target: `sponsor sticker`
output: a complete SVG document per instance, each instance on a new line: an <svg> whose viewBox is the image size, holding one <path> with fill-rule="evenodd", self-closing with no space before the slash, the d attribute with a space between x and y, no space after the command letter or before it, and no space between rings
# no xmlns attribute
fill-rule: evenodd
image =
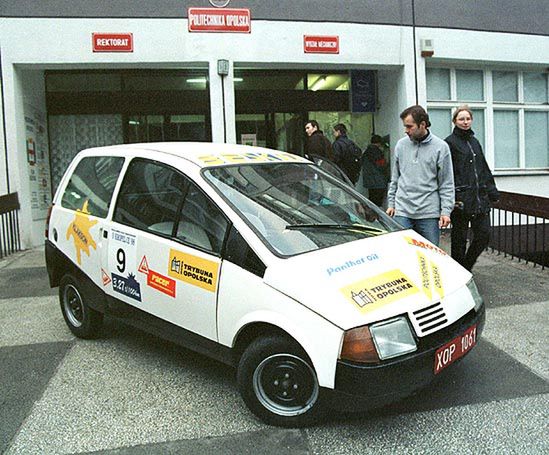
<svg viewBox="0 0 549 455"><path fill-rule="evenodd" d="M432 292L433 288L441 299L444 297L444 290L438 265L432 261L428 261L426 257L422 252L418 251L417 254L421 280L421 286L422 290L429 300L432 301Z"/></svg>
<svg viewBox="0 0 549 455"><path fill-rule="evenodd" d="M176 281L164 275L150 269L145 255L143 257L139 266L138 271L145 274L147 277L147 285L171 297L176 297Z"/></svg>
<svg viewBox="0 0 549 455"><path fill-rule="evenodd" d="M197 158L205 165L237 164L250 163L288 162L309 162L298 155L291 154L284 152L271 152L267 153L261 152L246 152L244 153L231 153L202 155Z"/></svg>
<svg viewBox="0 0 549 455"><path fill-rule="evenodd" d="M397 269L395 269L379 275L359 281L340 289L340 290L349 301L364 311L368 311L417 293L420 291L403 272Z"/></svg>
<svg viewBox="0 0 549 455"><path fill-rule="evenodd" d="M351 260L348 260L344 263L337 266L329 267L325 270L329 277L330 276L337 273L362 265L368 262L374 261L380 259L377 253L373 253L372 254Z"/></svg>
<svg viewBox="0 0 549 455"><path fill-rule="evenodd" d="M171 248L167 274L171 277L212 292L216 291L217 286L219 263L175 250Z"/></svg>
<svg viewBox="0 0 549 455"><path fill-rule="evenodd" d="M440 254L446 256L447 254L444 250L438 247L427 242L420 241L414 238L408 236L404 236L404 239L411 245L415 246L419 248L430 250Z"/></svg>
<svg viewBox="0 0 549 455"><path fill-rule="evenodd" d="M135 279L135 275L131 273L128 274L128 277L124 277L114 273L111 273L113 290L116 292L141 302L141 291L139 282Z"/></svg>
<svg viewBox="0 0 549 455"><path fill-rule="evenodd" d="M89 258L90 254L90 248L97 249L96 243L91 235L90 230L98 221L96 220L91 220L89 216L88 206L89 200L86 200L83 204L82 209L78 209L75 213L75 219L69 224L66 235L68 241L72 235L74 242L77 262L81 266L81 253L84 252Z"/></svg>

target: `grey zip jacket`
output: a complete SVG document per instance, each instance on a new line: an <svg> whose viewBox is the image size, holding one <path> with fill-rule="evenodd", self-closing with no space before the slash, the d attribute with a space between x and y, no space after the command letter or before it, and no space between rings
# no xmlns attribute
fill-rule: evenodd
<svg viewBox="0 0 549 455"><path fill-rule="evenodd" d="M453 209L455 200L453 171L450 150L446 142L430 133L422 142L413 141L407 136L399 140L395 148L392 169L391 180L388 193L388 208L395 208L395 215L407 217L413 219L438 218L442 215L450 216Z"/></svg>

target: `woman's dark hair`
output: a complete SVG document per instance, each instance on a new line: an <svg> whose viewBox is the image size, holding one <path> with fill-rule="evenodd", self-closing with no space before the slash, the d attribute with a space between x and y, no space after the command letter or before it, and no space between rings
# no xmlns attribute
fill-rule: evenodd
<svg viewBox="0 0 549 455"><path fill-rule="evenodd" d="M400 117L403 121L407 116L411 115L413 119L415 124L419 126L422 121L425 121L426 127L430 127L431 125L429 118L429 116L423 107L419 105L416 105L406 108L400 115Z"/></svg>

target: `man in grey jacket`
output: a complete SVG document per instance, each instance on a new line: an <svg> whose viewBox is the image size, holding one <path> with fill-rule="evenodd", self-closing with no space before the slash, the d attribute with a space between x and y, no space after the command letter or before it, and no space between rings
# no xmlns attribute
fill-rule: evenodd
<svg viewBox="0 0 549 455"><path fill-rule="evenodd" d="M412 228L435 245L439 245L440 233L439 229L450 225L450 214L454 207L454 185L452 163L449 147L446 142L430 133L428 128L431 124L427 112L420 106L415 105L406 109L400 114L407 137L400 139L395 148L391 178L388 194L388 203L387 214L391 216L405 228Z"/></svg>

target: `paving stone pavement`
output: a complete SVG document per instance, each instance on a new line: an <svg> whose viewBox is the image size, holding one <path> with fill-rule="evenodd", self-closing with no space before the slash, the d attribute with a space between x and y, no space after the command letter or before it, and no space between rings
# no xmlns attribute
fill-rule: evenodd
<svg viewBox="0 0 549 455"><path fill-rule="evenodd" d="M370 413L333 414L319 425L304 429L280 429L264 425L251 415L238 395L233 370L214 361L114 322L107 322L102 338L91 341L75 339L65 325L59 309L57 290L48 287L42 248L17 253L0 261L0 454L66 454L87 453L111 455L172 454L342 454L446 453L455 454L549 453L548 421L549 373L548 351L549 271L489 252L483 254L474 270L475 279L487 305L487 325L479 345L468 357L437 382L418 394L394 405Z"/></svg>

